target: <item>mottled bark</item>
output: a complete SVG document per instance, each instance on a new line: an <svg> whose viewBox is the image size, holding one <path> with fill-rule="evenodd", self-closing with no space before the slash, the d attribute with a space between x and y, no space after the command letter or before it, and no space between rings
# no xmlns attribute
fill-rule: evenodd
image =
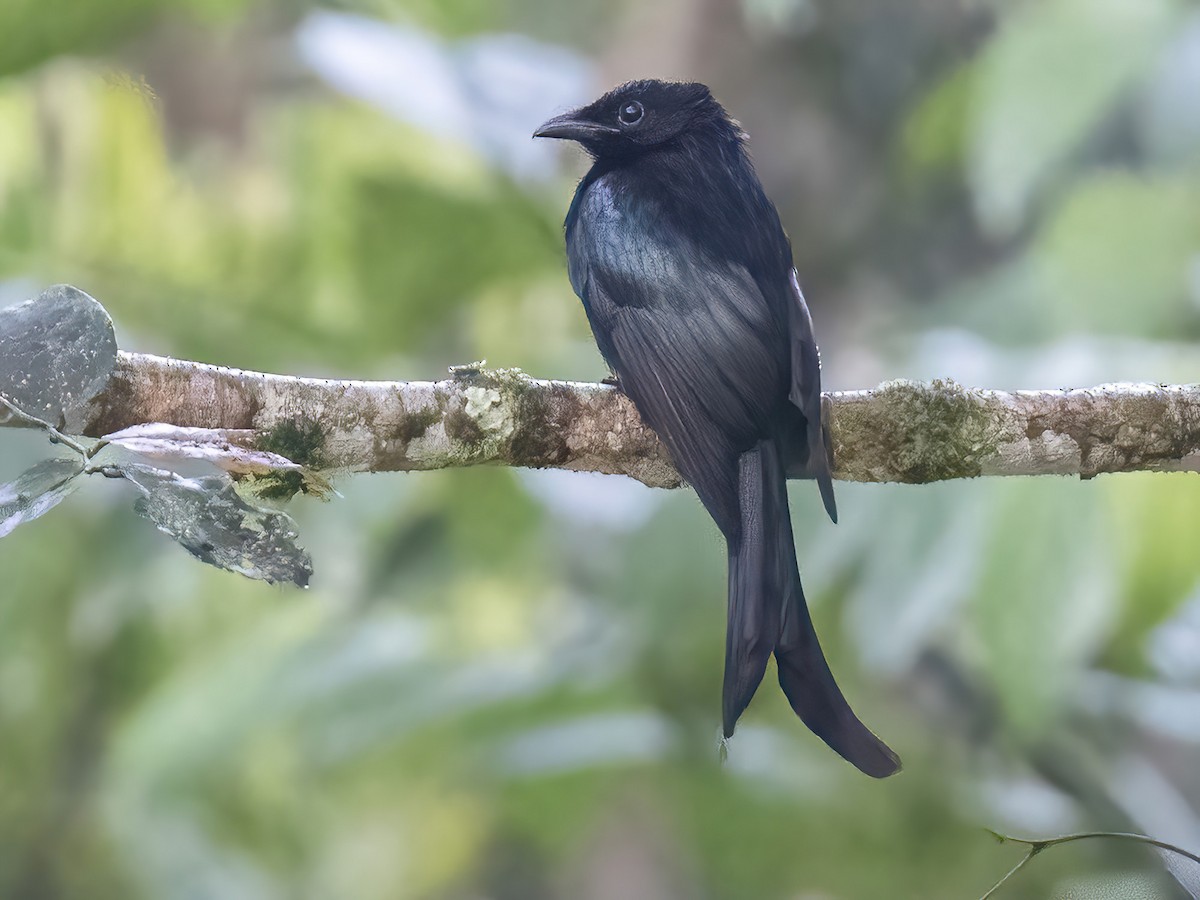
<svg viewBox="0 0 1200 900"><path fill-rule="evenodd" d="M672 487L680 482L663 448L619 390L607 385L538 380L517 371L462 367L440 382L379 382L326 380L255 373L122 351L111 383L90 407L83 433L96 438L138 424L159 422L221 432L213 437L240 446L276 453L312 467L356 471L407 471L482 464L561 468L628 475L651 486ZM890 382L876 389L828 394L838 479L855 481L920 483L982 475L1095 474L1135 470L1192 471L1200 469L1200 386L1114 384L1085 389L1009 392L965 388L947 380L930 383Z"/></svg>

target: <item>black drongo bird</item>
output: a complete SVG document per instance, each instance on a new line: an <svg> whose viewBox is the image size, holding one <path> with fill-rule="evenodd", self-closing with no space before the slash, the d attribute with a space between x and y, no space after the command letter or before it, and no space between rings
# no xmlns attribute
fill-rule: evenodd
<svg viewBox="0 0 1200 900"><path fill-rule="evenodd" d="M836 521L827 426L822 417L819 359L810 314L798 284L789 243L773 204L767 199L745 149L745 135L703 84L648 81L625 83L584 108L547 120L534 136L575 140L595 161L577 188L565 224L570 282L583 303L601 353L646 423L660 436L685 480L691 485L727 540L729 573L727 642L723 694L723 731L727 738L761 682L771 653L776 655L780 685L796 713L830 747L870 776L885 777L899 769L899 758L858 720L839 689L820 648L801 587L788 508L786 477L791 470L816 478L828 514Z"/></svg>

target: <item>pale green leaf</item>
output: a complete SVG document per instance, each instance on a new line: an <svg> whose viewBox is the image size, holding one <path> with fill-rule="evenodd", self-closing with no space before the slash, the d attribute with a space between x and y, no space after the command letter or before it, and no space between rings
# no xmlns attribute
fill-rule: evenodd
<svg viewBox="0 0 1200 900"><path fill-rule="evenodd" d="M1176 0L1053 0L1028 4L1005 18L1001 31L988 46L979 65L969 137L968 175L979 217L986 228L998 235L1010 235L1023 224L1037 197L1136 81L1145 74L1179 20L1180 8Z"/></svg>
<svg viewBox="0 0 1200 900"><path fill-rule="evenodd" d="M0 311L0 392L25 413L69 433L80 433L88 402L104 389L116 364L117 347L111 318L99 303L82 291L68 285L55 285L29 301Z"/></svg>
<svg viewBox="0 0 1200 900"><path fill-rule="evenodd" d="M49 459L34 465L13 482L0 485L0 537L4 537L20 525L38 518L60 503L78 484L76 477L84 469L81 461L78 457Z"/></svg>

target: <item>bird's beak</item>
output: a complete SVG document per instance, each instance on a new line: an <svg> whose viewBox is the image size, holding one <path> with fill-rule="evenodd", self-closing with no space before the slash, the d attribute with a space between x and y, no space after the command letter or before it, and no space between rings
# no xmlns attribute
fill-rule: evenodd
<svg viewBox="0 0 1200 900"><path fill-rule="evenodd" d="M619 129L603 125L580 118L578 112L571 112L550 119L543 123L533 134L533 138L556 138L583 141L595 139L607 135L619 133Z"/></svg>

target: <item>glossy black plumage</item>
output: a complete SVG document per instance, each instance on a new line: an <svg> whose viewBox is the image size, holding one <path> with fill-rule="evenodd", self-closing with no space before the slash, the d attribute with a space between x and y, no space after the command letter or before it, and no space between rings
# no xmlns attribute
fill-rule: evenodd
<svg viewBox="0 0 1200 900"><path fill-rule="evenodd" d="M745 136L703 85L642 81L621 86L585 108L549 120L534 134L579 141L595 160L578 187L565 222L570 280L585 308L600 351L645 421L661 436L678 467L726 538L729 556L729 608L723 705L723 731L728 737L760 683L772 652L777 658L780 683L794 710L827 744L866 773L881 778L899 769L899 759L855 717L835 682L819 646L801 589L787 503L786 476L790 470L816 478L829 516L836 518L827 435L821 413L819 360L810 316L793 269L789 242L744 150Z"/></svg>

